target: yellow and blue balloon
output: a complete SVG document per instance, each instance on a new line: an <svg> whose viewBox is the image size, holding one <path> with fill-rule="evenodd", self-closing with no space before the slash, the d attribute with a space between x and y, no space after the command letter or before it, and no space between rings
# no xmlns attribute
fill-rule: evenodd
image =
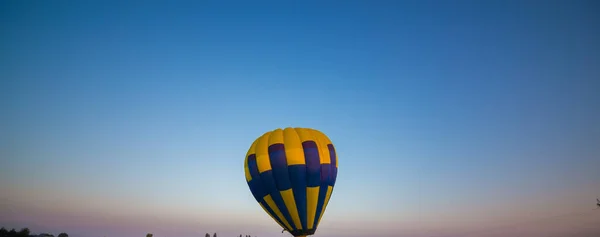
<svg viewBox="0 0 600 237"><path fill-rule="evenodd" d="M266 212L283 228L294 236L305 236L314 234L329 202L336 181L338 166L338 160L334 146L328 137L323 133L317 130L308 128L285 128L267 132L254 141L247 153L244 164L246 181L255 199Z"/></svg>

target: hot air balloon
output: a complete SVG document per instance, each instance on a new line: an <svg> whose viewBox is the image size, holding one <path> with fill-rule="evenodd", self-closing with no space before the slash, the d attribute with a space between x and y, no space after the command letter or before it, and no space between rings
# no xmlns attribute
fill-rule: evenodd
<svg viewBox="0 0 600 237"><path fill-rule="evenodd" d="M335 149L332 143L324 133L310 128L288 128L268 131L255 140L246 154L244 165L246 181L252 194L261 207L284 229L294 236L305 236L314 234L329 202L337 178L338 161Z"/></svg>

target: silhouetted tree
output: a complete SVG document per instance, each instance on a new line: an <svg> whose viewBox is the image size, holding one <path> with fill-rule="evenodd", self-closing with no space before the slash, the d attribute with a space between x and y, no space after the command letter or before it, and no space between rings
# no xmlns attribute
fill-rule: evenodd
<svg viewBox="0 0 600 237"><path fill-rule="evenodd" d="M206 233L205 237L210 237L210 234L208 233Z"/></svg>
<svg viewBox="0 0 600 237"><path fill-rule="evenodd" d="M8 235L8 230L3 227L1 228L0 229L0 237L7 237Z"/></svg>
<svg viewBox="0 0 600 237"><path fill-rule="evenodd" d="M12 229L8 232L8 236L11 237L16 237L17 235L17 233L15 229L14 228Z"/></svg>
<svg viewBox="0 0 600 237"><path fill-rule="evenodd" d="M17 234L18 237L29 237L30 233L30 230L27 228L22 228Z"/></svg>
<svg viewBox="0 0 600 237"><path fill-rule="evenodd" d="M217 237L217 233L215 233L214 232L213 237Z"/></svg>
<svg viewBox="0 0 600 237"><path fill-rule="evenodd" d="M57 236L60 237L68 237L68 234L63 232L64 233L61 233Z"/></svg>
<svg viewBox="0 0 600 237"><path fill-rule="evenodd" d="M147 232L146 237L153 237L153 234L149 233L148 234Z"/></svg>

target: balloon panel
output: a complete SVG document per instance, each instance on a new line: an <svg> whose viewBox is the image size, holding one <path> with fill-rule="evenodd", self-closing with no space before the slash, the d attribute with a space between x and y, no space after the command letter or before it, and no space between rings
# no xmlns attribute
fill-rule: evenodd
<svg viewBox="0 0 600 237"><path fill-rule="evenodd" d="M274 130L266 133L254 141L247 153L244 166L245 170L246 180L251 191L256 200L261 206L280 226L295 236L314 234L331 196L337 176L338 162L334 146L326 135L317 130L305 128L288 128Z"/></svg>

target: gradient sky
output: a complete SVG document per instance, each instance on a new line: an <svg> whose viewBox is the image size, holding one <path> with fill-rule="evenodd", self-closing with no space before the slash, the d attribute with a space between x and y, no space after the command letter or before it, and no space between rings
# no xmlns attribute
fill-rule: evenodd
<svg viewBox="0 0 600 237"><path fill-rule="evenodd" d="M340 163L336 188L316 235L322 237L361 236L470 236L487 237L516 236L579 237L600 236L600 211L593 212L596 197L600 197L600 1L389 1L178 1L174 3L151 1L1 1L0 11L0 225L12 228L30 227L33 232L67 233L82 237L138 237L150 232L159 237L193 237L209 232L231 237L246 233L261 237L288 236L256 203L244 180L243 159L252 141L267 131L290 126L316 128L326 133L336 145Z"/></svg>

